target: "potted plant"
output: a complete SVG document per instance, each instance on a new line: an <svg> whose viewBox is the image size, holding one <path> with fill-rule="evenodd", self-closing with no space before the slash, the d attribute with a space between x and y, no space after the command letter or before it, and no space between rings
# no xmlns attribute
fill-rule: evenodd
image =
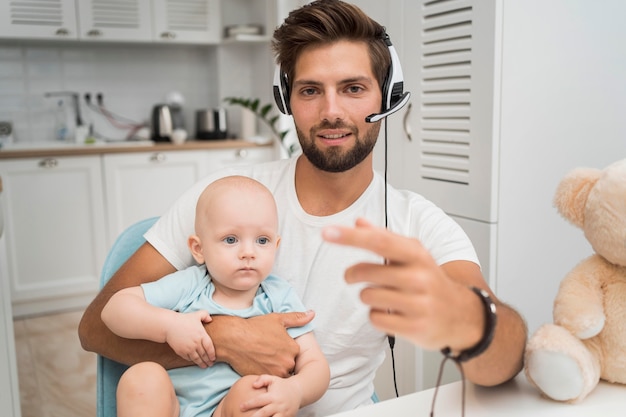
<svg viewBox="0 0 626 417"><path fill-rule="evenodd" d="M269 128L272 134L278 139L281 146L286 152L289 157L299 150L297 143L288 144L284 141L289 129L279 130L277 123L280 116L276 114L272 114L273 104L261 104L258 98L253 99L249 98L235 97L228 97L223 100L230 105L238 105L250 111Z"/></svg>

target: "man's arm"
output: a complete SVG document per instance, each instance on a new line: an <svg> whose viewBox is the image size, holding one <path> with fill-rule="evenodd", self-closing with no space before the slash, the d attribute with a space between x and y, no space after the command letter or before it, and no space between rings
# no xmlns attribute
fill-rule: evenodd
<svg viewBox="0 0 626 417"><path fill-rule="evenodd" d="M370 285L360 292L362 301L370 307L370 318L373 325L384 332L401 336L423 348L431 350L440 350L446 347L456 353L472 348L481 341L485 328L485 314L484 305L470 286L485 289L497 305L497 322L494 337L489 346L483 353L463 364L466 377L474 383L487 386L497 385L511 379L522 369L527 330L524 321L516 311L497 300L488 287L477 264L467 261L452 261L440 267L418 240L398 235L359 219L355 228L343 227L328 228L324 232L324 238L331 242L358 247L377 253L388 261L385 265L365 263L354 265L346 270L345 278L348 283L366 283Z"/></svg>
<svg viewBox="0 0 626 417"><path fill-rule="evenodd" d="M476 294L468 288L472 286L486 290L496 305L497 319L494 337L487 350L483 353L463 364L464 373L470 381L483 386L493 386L507 381L516 376L523 367L523 358L527 337L527 330L525 322L518 312L506 304L499 301L487 285L478 266L472 262L462 261L457 261L442 265L442 268L448 277L458 284L457 288L459 292L458 310L468 318L465 322L457 318L467 333L472 327L478 330L478 338L465 337L465 342L459 342L456 353L475 346L483 336L485 325L485 315L484 306ZM467 303L467 307L462 306Z"/></svg>
<svg viewBox="0 0 626 417"><path fill-rule="evenodd" d="M175 268L160 255L151 245L146 243L141 246L120 268L105 285L86 309L79 325L79 336L82 346L85 350L94 352L111 359L129 365L148 360L157 362L168 368L191 365L191 363L186 363L171 350L167 344L156 343L142 340L132 340L119 337L109 330L102 320L101 315L102 310L113 294L122 289L154 281L170 273L175 272Z"/></svg>
<svg viewBox="0 0 626 417"><path fill-rule="evenodd" d="M146 360L158 362L167 368L189 366L194 363L181 359L167 344L121 338L110 331L102 321L101 314L103 308L113 294L122 289L154 281L176 270L150 243L144 243L112 277L86 309L79 325L79 337L83 348L124 364L130 365ZM215 347L218 361L227 362L242 374L260 374L265 373L286 377L293 369L299 346L288 334L284 328L301 326L309 322L314 316L310 313L286 313L284 314L272 314L248 319L226 316L214 316L212 322L205 325Z"/></svg>

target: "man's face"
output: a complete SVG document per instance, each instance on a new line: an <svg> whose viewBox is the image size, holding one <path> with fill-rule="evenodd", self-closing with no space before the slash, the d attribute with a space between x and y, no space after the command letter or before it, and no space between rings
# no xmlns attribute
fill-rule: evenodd
<svg viewBox="0 0 626 417"><path fill-rule="evenodd" d="M332 44L311 47L303 51L296 63L290 103L300 143L304 154L314 166L322 170L330 172L340 172L348 170L359 164L372 152L379 133L380 123L366 123L364 117L380 111L382 99L381 89L372 71L367 45L363 42L341 41Z"/></svg>

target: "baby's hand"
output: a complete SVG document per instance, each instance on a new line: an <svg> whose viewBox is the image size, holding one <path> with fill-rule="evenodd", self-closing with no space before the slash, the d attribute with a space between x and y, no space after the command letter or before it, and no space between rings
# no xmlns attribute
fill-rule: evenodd
<svg viewBox="0 0 626 417"><path fill-rule="evenodd" d="M190 313L177 313L177 316L166 333L166 341L175 352L181 357L194 363L201 368L205 368L212 365L216 359L214 346L211 339L204 328L203 323L207 323L211 321L210 315L205 311L198 311Z"/></svg>
<svg viewBox="0 0 626 417"><path fill-rule="evenodd" d="M294 417L297 413L301 404L302 396L300 385L292 379L279 377L268 375L261 375L253 383L253 387L256 389L266 388L267 392L260 394L244 402L241 406L241 411L245 412L257 409L251 417L266 416Z"/></svg>

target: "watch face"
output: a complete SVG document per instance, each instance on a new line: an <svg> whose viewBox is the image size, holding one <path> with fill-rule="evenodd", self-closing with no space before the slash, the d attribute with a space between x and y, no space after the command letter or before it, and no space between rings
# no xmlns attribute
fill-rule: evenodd
<svg viewBox="0 0 626 417"><path fill-rule="evenodd" d="M12 131L12 126L11 122L4 121L0 121L0 137L3 136L7 136L11 135Z"/></svg>

